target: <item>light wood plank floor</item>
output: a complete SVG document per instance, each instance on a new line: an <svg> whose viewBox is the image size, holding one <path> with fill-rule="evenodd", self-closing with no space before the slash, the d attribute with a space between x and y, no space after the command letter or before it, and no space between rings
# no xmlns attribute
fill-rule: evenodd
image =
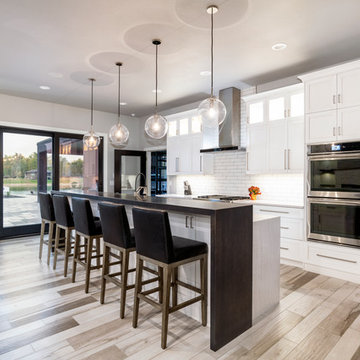
<svg viewBox="0 0 360 360"><path fill-rule="evenodd" d="M92 359L120 360L125 359L207 360L220 359L234 360L239 359L342 359L360 359L360 285L325 276L307 272L295 267L281 266L281 302L278 307L245 333L215 353L208 349L209 339L209 329L180 313L170 314L168 348L165 352L160 346L161 316L151 306L142 304L140 310L139 326L134 330L131 325L132 305L133 299L131 290L127 301L126 316L122 321L119 317L119 290L109 284L104 305L99 304L100 282L100 272L93 272L89 294L84 294L84 271L79 268L76 284L72 284L70 279L62 276L63 262L60 256L56 272L46 265L44 257L42 262L38 260L38 237L0 241L0 359Z"/></svg>

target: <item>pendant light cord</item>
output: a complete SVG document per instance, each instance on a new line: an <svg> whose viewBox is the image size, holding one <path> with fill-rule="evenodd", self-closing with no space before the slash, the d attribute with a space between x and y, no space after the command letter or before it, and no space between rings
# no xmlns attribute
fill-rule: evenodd
<svg viewBox="0 0 360 360"><path fill-rule="evenodd" d="M121 108L120 103L120 93L121 89L120 84L120 78L121 66L122 65L118 64L118 122L120 123Z"/></svg>
<svg viewBox="0 0 360 360"><path fill-rule="evenodd" d="M91 129L93 129L93 104L94 106L93 101L93 87L94 79L90 79L91 83Z"/></svg>
<svg viewBox="0 0 360 360"><path fill-rule="evenodd" d="M213 21L214 9L212 6L211 11L211 97L213 97L213 66L214 48L213 31Z"/></svg>
<svg viewBox="0 0 360 360"><path fill-rule="evenodd" d="M157 112L158 100L158 44L156 44L156 63L155 80L155 108Z"/></svg>

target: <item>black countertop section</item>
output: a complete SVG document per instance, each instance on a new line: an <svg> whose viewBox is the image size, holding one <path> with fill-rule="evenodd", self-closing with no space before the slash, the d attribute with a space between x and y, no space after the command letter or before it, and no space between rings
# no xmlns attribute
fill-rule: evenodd
<svg viewBox="0 0 360 360"><path fill-rule="evenodd" d="M148 207L165 210L172 211L186 212L195 214L212 215L220 211L235 209L253 205L245 204L206 201L200 200L196 200L185 198L176 198L150 197L138 198L133 195L103 192L91 191L74 192L68 191L52 191L53 194L62 194L67 196L87 198L91 200L117 202L126 205L130 205Z"/></svg>

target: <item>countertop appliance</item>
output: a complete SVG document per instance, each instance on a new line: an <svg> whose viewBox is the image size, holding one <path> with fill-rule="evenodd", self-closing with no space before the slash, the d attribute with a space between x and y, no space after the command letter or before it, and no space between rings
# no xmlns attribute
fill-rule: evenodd
<svg viewBox="0 0 360 360"><path fill-rule="evenodd" d="M204 195L200 196L196 197L198 198L193 198L198 200L213 201L232 202L236 200L250 200L250 197L248 196L241 196L223 195Z"/></svg>
<svg viewBox="0 0 360 360"><path fill-rule="evenodd" d="M360 247L360 142L354 142L352 143L326 144L322 145L313 145L309 147L308 158L307 224L307 234L308 240L316 240L332 242Z"/></svg>

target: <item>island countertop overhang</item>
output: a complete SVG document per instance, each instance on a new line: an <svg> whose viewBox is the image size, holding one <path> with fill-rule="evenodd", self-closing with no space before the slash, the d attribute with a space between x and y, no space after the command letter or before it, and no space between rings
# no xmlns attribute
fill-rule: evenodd
<svg viewBox="0 0 360 360"><path fill-rule="evenodd" d="M53 190L51 194L59 194L67 196L75 197L77 196L91 200L102 201L109 201L126 205L148 207L155 209L158 209L170 211L179 211L184 213L188 213L202 215L207 215L212 216L219 212L227 211L253 205L247 204L204 201L194 199L151 197L145 197L141 198L128 194L122 194L106 192L89 191L75 192L63 190Z"/></svg>

